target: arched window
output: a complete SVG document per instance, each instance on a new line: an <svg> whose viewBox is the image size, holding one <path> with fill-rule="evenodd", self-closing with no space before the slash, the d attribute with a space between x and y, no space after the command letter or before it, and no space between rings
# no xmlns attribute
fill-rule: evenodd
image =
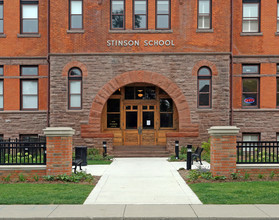
<svg viewBox="0 0 279 220"><path fill-rule="evenodd" d="M82 71L78 68L71 68L68 75L69 84L68 82L68 108L71 109L81 109L82 107Z"/></svg>
<svg viewBox="0 0 279 220"><path fill-rule="evenodd" d="M198 107L201 108L211 108L211 96L212 98L211 91L212 89L211 82L212 84L211 80L212 76L211 71L208 67L201 67L198 72Z"/></svg>

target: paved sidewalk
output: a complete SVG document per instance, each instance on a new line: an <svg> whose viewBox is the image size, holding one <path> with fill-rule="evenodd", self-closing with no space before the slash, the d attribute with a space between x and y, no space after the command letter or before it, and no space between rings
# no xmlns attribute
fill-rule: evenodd
<svg viewBox="0 0 279 220"><path fill-rule="evenodd" d="M0 204L0 219L3 220L27 219L54 220L71 219L80 220L99 219L108 220L117 219L121 220L134 219L176 219L174 220L183 219L202 220L213 219L220 220L231 219L238 220L267 219L279 219L279 205L46 205L19 205L1 206Z"/></svg>
<svg viewBox="0 0 279 220"><path fill-rule="evenodd" d="M86 200L84 204L202 204L198 198L177 172L177 167L166 161L166 158L116 158L112 164L104 171L102 177L97 185Z"/></svg>

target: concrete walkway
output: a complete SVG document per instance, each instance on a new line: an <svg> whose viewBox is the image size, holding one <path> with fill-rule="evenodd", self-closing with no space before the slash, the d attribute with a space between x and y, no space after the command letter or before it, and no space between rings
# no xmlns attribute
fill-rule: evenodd
<svg viewBox="0 0 279 220"><path fill-rule="evenodd" d="M17 205L1 206L0 204L0 219L3 220L27 219L54 220L70 219L79 220L99 219L106 220L118 219L116 220L141 219L151 220L158 219L172 219L176 220L180 219L203 220L221 220L232 219L236 220L273 219L279 219L279 205Z"/></svg>
<svg viewBox="0 0 279 220"><path fill-rule="evenodd" d="M116 158L112 164L104 171L102 177L97 185L86 200L84 204L202 204L198 198L180 176L177 171L177 167L171 163L167 162L166 158ZM88 168L87 173L90 169L92 168Z"/></svg>

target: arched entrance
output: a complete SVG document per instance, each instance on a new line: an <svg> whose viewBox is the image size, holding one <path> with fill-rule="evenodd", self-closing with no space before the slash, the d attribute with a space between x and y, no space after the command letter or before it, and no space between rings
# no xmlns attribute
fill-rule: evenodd
<svg viewBox="0 0 279 220"><path fill-rule="evenodd" d="M114 146L152 146L157 145L166 146L166 133L171 132L178 132L178 128L179 126L177 110L173 101L165 91L154 85L145 83L133 83L120 88L114 92L112 96L108 100L103 110L101 119L102 121L102 133L113 133L114 137L113 142Z"/></svg>
<svg viewBox="0 0 279 220"><path fill-rule="evenodd" d="M107 138L107 139L111 138L116 139L118 135L108 131L104 131L103 127L104 120L102 120L103 115L105 107L110 97L119 89L131 84L143 83L144 84L150 84L159 88L166 92L167 94L172 100L177 112L178 127L174 130L165 134L167 141L173 142L173 138L197 137L199 133L198 124L192 124L190 118L190 111L185 97L180 88L173 81L166 77L160 74L154 72L144 71L131 71L118 75L103 86L95 97L93 101L89 116L89 123L81 125L81 137L85 138L89 138L98 139L100 144L103 139ZM138 108L143 108L141 104ZM122 120L123 124L125 122Z"/></svg>

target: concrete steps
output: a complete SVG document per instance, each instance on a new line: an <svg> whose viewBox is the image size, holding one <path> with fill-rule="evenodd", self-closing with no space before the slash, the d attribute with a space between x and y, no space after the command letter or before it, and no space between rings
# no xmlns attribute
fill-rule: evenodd
<svg viewBox="0 0 279 220"><path fill-rule="evenodd" d="M113 151L112 154L115 157L169 157L170 155L171 154L167 151L165 146L115 146Z"/></svg>

